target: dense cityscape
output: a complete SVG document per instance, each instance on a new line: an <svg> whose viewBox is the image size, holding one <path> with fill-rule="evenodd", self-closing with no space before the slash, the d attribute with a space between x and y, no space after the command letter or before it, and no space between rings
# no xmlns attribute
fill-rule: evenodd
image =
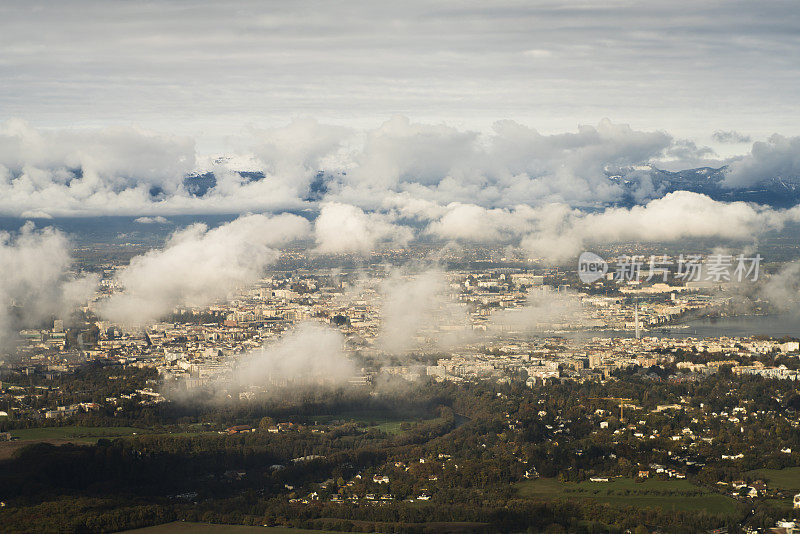
<svg viewBox="0 0 800 534"><path fill-rule="evenodd" d="M697 326L723 331L726 320L772 318L776 312L765 299L743 299L744 289L731 281L681 282L644 272L640 280L621 280L612 273L591 284L582 283L577 269L541 267L486 249L480 267L464 268L462 256L426 269L388 263L384 254L354 270L319 266L316 257L287 251L274 270L226 298L202 307L178 306L149 326L117 324L97 317L103 303L119 292L114 265L101 266L100 289L68 318L19 331L18 342L2 364L0 456L13 459L4 474L7 521L56 521L69 530L88 513L99 514L100 529L138 526L173 519L280 525L308 528L414 530L422 515L433 514L445 529L541 528L585 531L648 528L756 531L791 524L792 508L800 508L796 474L800 457L800 339L778 335L697 334ZM38 492L34 481L70 494L69 469L46 470L88 452L83 484L99 488L116 479L96 454L105 449L137 454L128 461L143 477L123 484L136 499L119 512L103 514L104 500L89 490L79 508L53 517L41 506L20 506ZM176 468L156 491L145 473L188 445L187 460L205 469ZM627 511L609 523L601 504ZM37 441L57 448L28 448Z"/></svg>

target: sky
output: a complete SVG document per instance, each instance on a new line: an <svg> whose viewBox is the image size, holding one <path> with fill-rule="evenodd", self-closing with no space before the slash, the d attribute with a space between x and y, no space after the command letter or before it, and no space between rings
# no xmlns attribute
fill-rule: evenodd
<svg viewBox="0 0 800 534"><path fill-rule="evenodd" d="M800 110L800 11L794 2L693 1L511 2L352 2L174 1L145 2L68 0L56 2L7 0L0 5L0 119L21 118L40 128L65 128L128 125L194 137L201 151L225 151L247 127L274 127L305 116L329 123L372 129L397 113L419 121L485 131L497 120L512 119L547 133L566 131L607 118L644 130L660 130L710 146L728 156L743 148L714 142L714 131L734 131L745 137L764 138L771 134L797 135Z"/></svg>

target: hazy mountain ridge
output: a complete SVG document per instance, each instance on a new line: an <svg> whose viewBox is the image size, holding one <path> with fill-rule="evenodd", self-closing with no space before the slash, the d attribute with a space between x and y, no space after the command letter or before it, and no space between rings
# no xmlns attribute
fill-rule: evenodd
<svg viewBox="0 0 800 534"><path fill-rule="evenodd" d="M725 202L743 201L766 205L775 208L787 208L800 203L800 182L797 177L786 178L782 177L775 177L746 188L730 188L724 184L727 166L717 168L703 167L678 171L670 171L659 169L654 167L644 173L640 170L630 173L610 175L609 180L617 183L626 190L624 197L617 205L629 207L677 191L684 190L706 195L714 200ZM652 186L651 192L643 196L642 190L647 179Z"/></svg>
<svg viewBox="0 0 800 534"><path fill-rule="evenodd" d="M746 188L730 188L724 183L727 166L717 168L702 167L677 171L670 171L652 167L647 169L637 168L624 169L621 173L607 173L608 180L620 186L623 191L622 198L608 205L629 207L643 204L648 201L676 191L688 191L706 195L714 200L725 202L751 202L777 208L787 208L800 203L800 177L775 177ZM183 186L189 194L196 197L202 197L217 185L217 178L211 170L203 173L194 173L184 177ZM303 199L308 202L314 202L322 200L328 191L329 185L337 180L336 173L320 171L313 178ZM236 171L245 183L260 181L269 178L261 171Z"/></svg>

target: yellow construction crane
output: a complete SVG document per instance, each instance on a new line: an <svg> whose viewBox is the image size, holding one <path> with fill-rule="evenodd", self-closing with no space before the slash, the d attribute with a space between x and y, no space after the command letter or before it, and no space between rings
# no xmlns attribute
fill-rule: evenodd
<svg viewBox="0 0 800 534"><path fill-rule="evenodd" d="M608 400L612 401L619 402L620 406L620 421L624 420L623 414L624 416L624 402L632 402L632 399L627 398L607 397L590 397L587 399L594 400Z"/></svg>

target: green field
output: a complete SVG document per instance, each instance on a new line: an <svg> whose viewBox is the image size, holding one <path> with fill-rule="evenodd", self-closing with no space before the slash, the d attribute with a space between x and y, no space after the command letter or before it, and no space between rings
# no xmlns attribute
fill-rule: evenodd
<svg viewBox="0 0 800 534"><path fill-rule="evenodd" d="M529 498L593 499L597 501L614 505L626 505L640 507L656 507L669 510L690 511L702 510L719 514L731 514L735 512L735 500L694 485L685 480L663 480L651 479L640 482L624 478L618 478L606 483L598 482L563 483L556 479L541 479L526 481L516 484L519 496Z"/></svg>
<svg viewBox="0 0 800 534"><path fill-rule="evenodd" d="M88 443L93 443L102 438L112 438L132 435L136 433L141 433L146 432L141 429L130 427L92 427L65 426L61 427L48 427L27 429L13 430L11 432L12 437L20 440L29 441L64 440Z"/></svg>
<svg viewBox="0 0 800 534"><path fill-rule="evenodd" d="M422 421L422 419L414 418L400 418L389 415L385 412L357 411L353 411L332 415L323 414L304 418L305 424L324 424L353 423L362 427L373 428L389 434L397 435L404 431L400 428L403 423L415 424Z"/></svg>
<svg viewBox="0 0 800 534"><path fill-rule="evenodd" d="M185 522L174 522L156 526L126 531L135 534L170 534L174 533L181 534L245 534L249 533L276 534L319 534L332 533L336 531L299 529L283 527L270 527L214 524ZM425 527L426 532L434 533L439 532L444 533L473 532L477 529L483 529L487 523L451 522L438 522L436 523L415 523L407 524L416 527ZM374 525L370 522L353 521L357 524ZM394 525L406 525L401 522Z"/></svg>
<svg viewBox="0 0 800 534"><path fill-rule="evenodd" d="M746 472L746 475L755 479L761 479L767 482L769 488L774 489L779 489L791 491L800 491L800 467L792 467L781 469L763 469Z"/></svg>
<svg viewBox="0 0 800 534"><path fill-rule="evenodd" d="M184 522L174 522L156 526L126 531L138 534L168 534L175 533L208 534L233 534L240 533L242 534L259 532L263 534L321 534L328 531L307 530L278 527L269 527L213 524Z"/></svg>
<svg viewBox="0 0 800 534"><path fill-rule="evenodd" d="M372 427L381 431L385 433L394 435L402 433L401 425L407 421L386 421L378 424Z"/></svg>
<svg viewBox="0 0 800 534"><path fill-rule="evenodd" d="M396 420L388 419L380 422L370 427L371 428L375 428L388 434L397 435L406 432L400 427L405 423L409 423L412 427L416 424L421 423L439 423L443 422L443 418L435 418L431 419L410 419Z"/></svg>

